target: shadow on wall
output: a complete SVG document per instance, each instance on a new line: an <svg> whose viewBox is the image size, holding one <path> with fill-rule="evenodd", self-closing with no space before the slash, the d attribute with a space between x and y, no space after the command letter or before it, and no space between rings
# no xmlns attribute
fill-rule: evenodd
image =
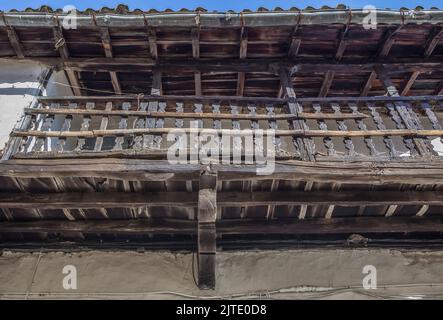
<svg viewBox="0 0 443 320"><path fill-rule="evenodd" d="M4 87L0 88L0 95L24 95L26 94L34 96L38 94L39 91L38 88L25 88Z"/></svg>

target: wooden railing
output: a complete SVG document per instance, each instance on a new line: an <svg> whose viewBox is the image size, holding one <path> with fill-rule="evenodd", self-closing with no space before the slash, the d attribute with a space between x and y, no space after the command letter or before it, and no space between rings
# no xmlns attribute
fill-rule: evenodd
<svg viewBox="0 0 443 320"><path fill-rule="evenodd" d="M362 160L428 157L443 155L442 142L443 96L397 97L350 97L328 98L300 98L295 100L297 112L293 113L288 100L272 98L168 96L110 96L104 97L40 97L37 108L25 108L25 116L21 127L12 132L8 151L12 157L73 157L131 155L147 157L164 157L171 142L166 141L166 135L177 128L188 134L194 133L202 129L217 136L232 136L232 148L240 148L244 154L248 152L242 137L248 135L254 136L262 129L265 136L272 135L277 158L305 159L300 149L308 150L312 160Z"/></svg>

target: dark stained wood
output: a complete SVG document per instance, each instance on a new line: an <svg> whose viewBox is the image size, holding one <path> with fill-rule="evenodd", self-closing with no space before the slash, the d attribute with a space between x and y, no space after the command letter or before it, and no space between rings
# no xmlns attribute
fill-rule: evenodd
<svg viewBox="0 0 443 320"><path fill-rule="evenodd" d="M217 217L217 174L206 172L201 175L199 182L198 203L198 213L197 217L198 223L198 284L200 289L214 289L216 277L215 273L216 245L216 228L215 224Z"/></svg>
<svg viewBox="0 0 443 320"><path fill-rule="evenodd" d="M217 233L223 235L280 234L300 235L339 234L378 234L410 233L443 232L443 217L390 217L386 218L380 217L360 217L358 218L345 218L298 220L294 221L286 219L269 221L233 220L217 221ZM115 234L195 234L197 230L197 222L186 220L131 220L83 221L70 221L45 220L30 222L0 222L0 232L5 233L20 232L24 233L43 232L51 232L55 233L72 232ZM214 270L212 262L206 270ZM213 260L208 255L203 258Z"/></svg>
<svg viewBox="0 0 443 320"><path fill-rule="evenodd" d="M360 96L367 96L370 91L372 87L373 83L375 80L377 76L377 74L375 71L371 71L371 72L360 94Z"/></svg>
<svg viewBox="0 0 443 320"><path fill-rule="evenodd" d="M403 26L404 25L399 25L399 26L387 29L382 39L377 56L379 58L383 58L389 55L389 53L396 40L396 35L400 30Z"/></svg>
<svg viewBox="0 0 443 320"><path fill-rule="evenodd" d="M409 78L402 90L401 95L407 95L409 92L415 81L418 77L420 74L420 72L418 71L414 71Z"/></svg>
<svg viewBox="0 0 443 320"><path fill-rule="evenodd" d="M108 27L103 27L101 28L100 29L100 33L105 54L106 58L112 58L113 56L112 45ZM108 74L110 74L111 82L113 87L116 94L120 94L122 93L120 84L118 78L117 73L113 71L112 71Z"/></svg>
<svg viewBox="0 0 443 320"><path fill-rule="evenodd" d="M55 43L54 45L56 49L58 49L60 55L62 59L67 60L70 58L69 50L67 46L66 41L63 35L62 27L58 26L53 28L54 39ZM65 70L65 72L71 87L71 89L76 96L82 96L82 92L81 90L77 72L72 70Z"/></svg>
<svg viewBox="0 0 443 320"><path fill-rule="evenodd" d="M242 27L241 29L240 38L240 42L239 59L246 59L247 57L248 36L248 32L246 28ZM244 92L245 80L245 72L239 72L238 74L237 87L237 96L243 96Z"/></svg>
<svg viewBox="0 0 443 320"><path fill-rule="evenodd" d="M19 38L16 31L13 27L7 27L7 32L10 43L15 52L17 57L20 58L24 58L25 56L23 48Z"/></svg>
<svg viewBox="0 0 443 320"><path fill-rule="evenodd" d="M427 41L424 52L424 57L426 58L430 57L441 40L443 36L443 28L441 27L434 27L432 30L430 35Z"/></svg>
<svg viewBox="0 0 443 320"><path fill-rule="evenodd" d="M332 84L335 74L333 71L327 71L324 78L323 82L318 95L320 97L326 97Z"/></svg>

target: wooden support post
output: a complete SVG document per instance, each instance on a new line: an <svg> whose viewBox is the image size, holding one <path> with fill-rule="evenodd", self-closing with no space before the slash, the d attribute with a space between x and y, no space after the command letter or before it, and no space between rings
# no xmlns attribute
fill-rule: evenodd
<svg viewBox="0 0 443 320"><path fill-rule="evenodd" d="M199 28L193 28L191 31L192 49L193 59L198 60L200 57L200 32ZM202 95L201 73L200 71L199 71L194 72L195 91L195 95L198 96Z"/></svg>
<svg viewBox="0 0 443 320"><path fill-rule="evenodd" d="M102 27L100 30L101 40L102 38L102 44L105 52L105 56L108 58L113 58L112 45L108 27ZM113 87L114 91L117 95L122 93L120 84L118 78L117 73L114 71L110 71L109 73Z"/></svg>
<svg viewBox="0 0 443 320"><path fill-rule="evenodd" d="M394 104L395 108L404 124L407 129L418 130L420 129L414 122L411 117L412 117L409 111L405 105L401 101ZM387 73L383 70L379 70L379 77L383 84L388 95L395 97L399 97L400 95L397 89L390 79ZM430 156L431 153L426 144L424 140L420 138L413 138L413 141L419 154L423 156Z"/></svg>
<svg viewBox="0 0 443 320"><path fill-rule="evenodd" d="M291 71L286 68L280 68L279 72L281 84L283 88L283 93L288 96L288 108L287 112L290 114L297 114L303 112L302 106L295 101L296 97L293 86L291 76ZM314 147L311 141L304 138L296 138L294 141L296 147L300 153L301 159L308 161L315 161L314 152ZM293 129L307 129L305 121L294 120L289 123Z"/></svg>
<svg viewBox="0 0 443 320"><path fill-rule="evenodd" d="M248 38L247 29L243 26L241 30L240 41L240 47L239 58L242 59L246 59L247 55L247 50ZM243 96L244 92L245 80L245 72L239 72L238 74L237 89L237 96Z"/></svg>
<svg viewBox="0 0 443 320"><path fill-rule="evenodd" d="M149 46L151 58L155 60L158 58L158 54L157 43L156 33L155 29L151 27L147 27L147 31L148 35Z"/></svg>
<svg viewBox="0 0 443 320"><path fill-rule="evenodd" d="M215 289L216 253L216 230L217 208L216 193L217 195L217 175L212 173L205 172L201 175L199 183L198 204L198 285L200 289Z"/></svg>

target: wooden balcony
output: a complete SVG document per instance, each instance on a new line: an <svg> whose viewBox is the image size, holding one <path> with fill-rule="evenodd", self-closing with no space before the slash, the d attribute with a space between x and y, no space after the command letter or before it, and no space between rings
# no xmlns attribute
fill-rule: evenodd
<svg viewBox="0 0 443 320"><path fill-rule="evenodd" d="M13 139L5 155L15 159L32 158L77 158L130 156L135 158L156 159L167 159L167 150L175 141L167 141L167 134L179 129L189 135L200 131L217 136L225 135L238 142L235 147L239 148L244 160L252 146L245 146L244 135L254 136L262 130L264 135L273 134L276 160L331 161L379 161L437 159L443 154L441 139L443 135L442 122L443 96L306 98L292 99L232 97L216 96L199 97L187 96L130 96L90 97L41 97L36 108L27 108L21 128L14 130L11 135Z"/></svg>

